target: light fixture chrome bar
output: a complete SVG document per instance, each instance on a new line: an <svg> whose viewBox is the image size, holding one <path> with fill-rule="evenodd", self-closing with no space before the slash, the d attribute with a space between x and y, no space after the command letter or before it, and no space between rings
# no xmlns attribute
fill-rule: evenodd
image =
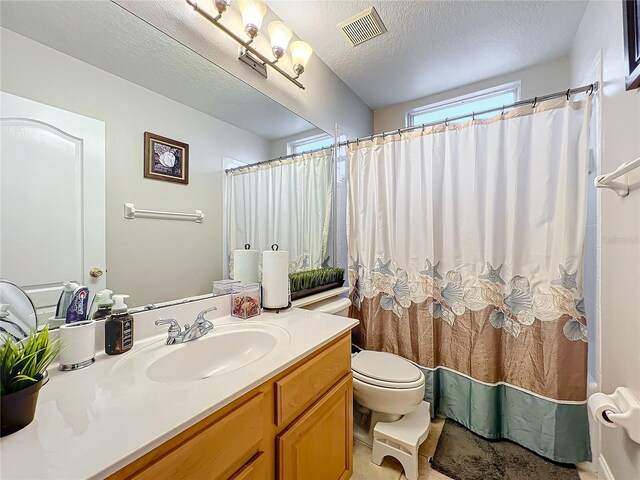
<svg viewBox="0 0 640 480"><path fill-rule="evenodd" d="M274 63L276 62L269 59L263 55L257 50L250 45L252 40L244 40L230 30L219 21L221 16L214 17L198 6L194 0L186 0L186 3L190 5L194 10L233 39L247 51L256 57L263 64L272 68L301 89L305 89L304 85L287 73Z"/></svg>
<svg viewBox="0 0 640 480"><path fill-rule="evenodd" d="M383 138L389 135L400 134L441 124L485 114L529 105L534 106L541 102L564 97L568 98L572 95L587 92L590 94L598 90L599 84L597 82L584 86L535 98L519 101L512 104L449 118L434 122L407 127L363 137L357 139L340 142L336 145L316 149L280 157L273 159L224 170L227 174L235 171L248 169L262 165L272 163L298 155L302 155L345 146L363 141L370 141L376 138Z"/></svg>
<svg viewBox="0 0 640 480"><path fill-rule="evenodd" d="M265 64L264 64L249 52L242 47L239 47L240 52L238 58L241 61L265 78L267 78L267 69Z"/></svg>

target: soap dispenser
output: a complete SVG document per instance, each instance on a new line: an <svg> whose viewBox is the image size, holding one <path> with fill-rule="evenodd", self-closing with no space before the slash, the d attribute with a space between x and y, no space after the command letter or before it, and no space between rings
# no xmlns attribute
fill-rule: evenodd
<svg viewBox="0 0 640 480"><path fill-rule="evenodd" d="M97 310L93 314L91 318L94 320L98 320L103 319L107 317L111 314L111 310L114 303L112 297L113 291L109 289L104 289L96 294L95 302L97 303Z"/></svg>
<svg viewBox="0 0 640 480"><path fill-rule="evenodd" d="M105 352L110 355L116 355L124 353L131 349L133 345L133 319L132 315L128 313L128 308L124 301L129 295L118 294L113 296L114 305L111 309L111 314L107 319L105 323Z"/></svg>

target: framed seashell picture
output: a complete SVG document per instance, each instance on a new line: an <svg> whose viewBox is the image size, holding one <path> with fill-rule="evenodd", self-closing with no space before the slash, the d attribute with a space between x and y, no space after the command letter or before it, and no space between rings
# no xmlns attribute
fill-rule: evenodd
<svg viewBox="0 0 640 480"><path fill-rule="evenodd" d="M187 144L148 132L144 133L144 177L147 178L185 184L188 184L189 145Z"/></svg>

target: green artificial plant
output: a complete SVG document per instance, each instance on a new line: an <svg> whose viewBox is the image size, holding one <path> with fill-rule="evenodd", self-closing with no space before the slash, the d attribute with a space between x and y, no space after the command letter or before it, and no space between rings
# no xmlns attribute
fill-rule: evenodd
<svg viewBox="0 0 640 480"><path fill-rule="evenodd" d="M32 332L27 338L20 342L14 342L8 335L5 342L0 348L0 395L5 395L19 391L36 383L42 379L47 368L60 352L60 345L58 340L50 340L48 325L39 332Z"/></svg>
<svg viewBox="0 0 640 480"><path fill-rule="evenodd" d="M289 276L291 287L291 292L297 292L317 287L334 283L342 282L344 277L344 269L338 268L320 268L320 269L291 273Z"/></svg>

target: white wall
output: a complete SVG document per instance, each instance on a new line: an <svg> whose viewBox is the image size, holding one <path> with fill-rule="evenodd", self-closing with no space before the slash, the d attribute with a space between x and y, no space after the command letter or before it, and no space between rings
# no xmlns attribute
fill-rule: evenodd
<svg viewBox="0 0 640 480"><path fill-rule="evenodd" d="M106 191L107 275L108 285L113 291L131 293L130 306L140 305L211 292L212 280L222 278L222 155L250 162L264 159L268 154L268 143L259 137L110 74L3 28L1 32L1 63L0 90L104 121L106 125ZM143 135L145 130L188 143L190 148L190 180L187 186L143 178ZM180 211L204 210L206 216L203 224L171 220L123 219L124 202L132 202L139 208Z"/></svg>
<svg viewBox="0 0 640 480"><path fill-rule="evenodd" d="M379 109L374 111L374 133L380 133L405 127L406 112L418 107L446 100L517 80L521 80L521 99L532 98L536 96L563 90L569 88L569 62L567 57L563 57L554 61L533 66L527 69L514 72L433 95Z"/></svg>
<svg viewBox="0 0 640 480"><path fill-rule="evenodd" d="M630 177L636 188L625 198L618 197L613 191L598 190L599 210L596 231L600 261L599 295L600 333L600 389L609 394L618 386L628 387L640 399L640 172L636 170ZM601 72L603 79L601 92L600 171L604 173L612 171L622 163L630 161L640 156L640 90L626 92L624 87L625 67L623 48L622 1L592 1L588 6L574 41L570 57L572 84L578 84L590 75L595 59L601 55ZM640 446L629 439L625 432L620 429L600 428L599 448L602 458L616 480L640 479Z"/></svg>

